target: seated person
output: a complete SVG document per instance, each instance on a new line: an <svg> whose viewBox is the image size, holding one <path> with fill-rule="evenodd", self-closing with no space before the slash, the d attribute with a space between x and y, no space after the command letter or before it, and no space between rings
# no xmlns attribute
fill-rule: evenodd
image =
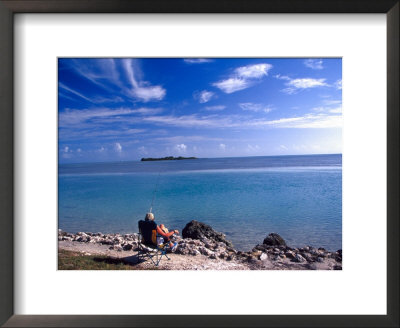
<svg viewBox="0 0 400 328"><path fill-rule="evenodd" d="M147 213L145 217L145 221L139 221L139 228L141 231L143 238L145 244L150 244L157 245L157 234L163 237L163 241L160 243L165 243L169 242L170 249L174 251L178 243L172 243L171 238L174 234L179 234L179 230L176 230L169 232L167 228L162 224L159 227L154 220L154 213Z"/></svg>
<svg viewBox="0 0 400 328"><path fill-rule="evenodd" d="M171 240L174 234L179 234L179 232L178 230L174 230L171 232L166 228L164 224L159 224L161 225L157 226L157 233L163 237L165 243L170 242L170 247L173 248L176 243L172 244Z"/></svg>

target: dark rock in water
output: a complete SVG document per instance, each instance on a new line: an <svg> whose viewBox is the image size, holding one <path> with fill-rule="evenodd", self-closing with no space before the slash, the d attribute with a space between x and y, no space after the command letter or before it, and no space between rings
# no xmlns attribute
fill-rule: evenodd
<svg viewBox="0 0 400 328"><path fill-rule="evenodd" d="M224 234L217 232L210 226L206 224L193 220L186 225L183 230L182 233L183 238L187 238L196 239L200 240L206 238L213 241L217 242L221 242L229 247L233 247L232 243L226 239Z"/></svg>
<svg viewBox="0 0 400 328"><path fill-rule="evenodd" d="M286 242L284 240L279 234L275 233L271 233L264 239L263 244L270 246L286 246Z"/></svg>

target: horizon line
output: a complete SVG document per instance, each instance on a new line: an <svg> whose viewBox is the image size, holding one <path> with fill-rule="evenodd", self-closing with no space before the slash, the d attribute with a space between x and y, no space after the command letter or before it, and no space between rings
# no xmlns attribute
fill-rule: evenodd
<svg viewBox="0 0 400 328"><path fill-rule="evenodd" d="M334 155L344 155L341 153L321 153L317 154L296 154L274 155L267 155L245 156L236 156L214 157L196 157L196 159L213 159L234 158L256 157L278 157L299 156L313 156ZM90 162L92 161L80 162L66 162L60 163L59 159L58 161L58 165L71 164L91 164L110 163L114 163L135 162L140 162L142 158L156 158L158 157L141 157L141 158L138 159L126 160L115 161L117 160L101 161L96 161ZM183 157L192 157L188 155L186 156ZM163 157L167 157L169 156L165 156ZM175 157L177 156L172 156Z"/></svg>

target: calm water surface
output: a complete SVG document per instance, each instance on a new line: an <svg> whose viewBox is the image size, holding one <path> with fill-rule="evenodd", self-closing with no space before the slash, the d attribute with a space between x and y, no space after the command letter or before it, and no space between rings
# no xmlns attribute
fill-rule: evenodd
<svg viewBox="0 0 400 328"><path fill-rule="evenodd" d="M156 192L153 208L157 223L164 223L167 227L182 230L186 223L193 219L209 224L216 230L225 233L238 250L247 250L262 242L267 233L277 232L292 246L310 245L335 250L342 248L342 155L311 155L304 156L249 157L187 160L176 161L64 164L59 166L59 228L65 231L72 232L84 231L88 232L119 233L137 232L137 221L142 218L149 209L155 188Z"/></svg>

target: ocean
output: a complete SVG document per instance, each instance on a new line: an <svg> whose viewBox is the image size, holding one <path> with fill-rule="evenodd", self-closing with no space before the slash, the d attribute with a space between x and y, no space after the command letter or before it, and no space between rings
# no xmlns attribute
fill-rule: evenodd
<svg viewBox="0 0 400 328"><path fill-rule="evenodd" d="M58 182L58 224L60 229L74 233L78 232L127 233L138 232L137 223L148 212L154 197L152 210L158 224L164 223L169 229L177 229L181 232L185 225L192 220L197 220L210 225L217 231L223 232L238 250L249 250L259 243L271 232L279 233L290 246L301 247L307 245L324 248L334 251L342 248L342 155L275 156L226 158L205 158L190 160L142 162L138 161L107 163L60 164Z"/></svg>

